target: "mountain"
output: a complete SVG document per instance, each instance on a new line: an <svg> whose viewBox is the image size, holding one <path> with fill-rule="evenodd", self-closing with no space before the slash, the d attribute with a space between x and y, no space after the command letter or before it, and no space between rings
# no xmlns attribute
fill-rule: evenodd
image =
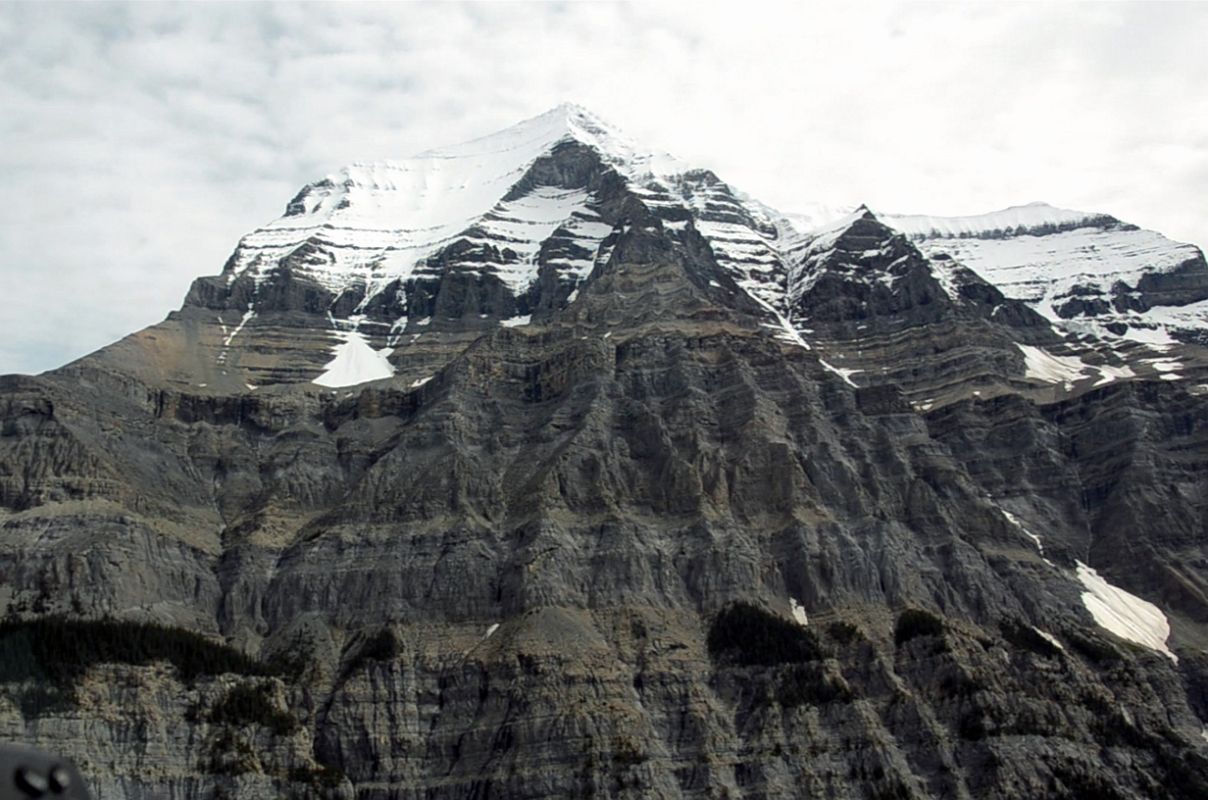
<svg viewBox="0 0 1208 800"><path fill-rule="evenodd" d="M1106 216L1033 205L968 219L897 216L862 207L781 214L710 173L644 150L583 108L563 106L493 136L401 161L354 165L301 189L278 219L244 236L218 276L197 278L180 309L160 323L46 375L0 377L0 681L5 734L74 757L101 798L305 797L408 798L480 797L1193 798L1208 793L1208 389L1202 310L1208 286L1203 253Z"/></svg>

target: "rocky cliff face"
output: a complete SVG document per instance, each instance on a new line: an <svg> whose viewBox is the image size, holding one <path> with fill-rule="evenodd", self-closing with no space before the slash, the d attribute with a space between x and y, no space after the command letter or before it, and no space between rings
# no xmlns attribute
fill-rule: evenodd
<svg viewBox="0 0 1208 800"><path fill-rule="evenodd" d="M183 308L164 322L53 373L0 382L0 571L3 593L0 723L5 733L76 757L100 798L318 797L393 798L495 797L1194 798L1208 793L1208 526L1208 410L1203 351L1193 344L1072 335L970 262L864 209L807 232L707 174L643 154L586 112L572 107L482 141L398 164L361 166L302 190L279 221L245 238L220 277L198 279ZM116 645L105 618L163 626L142 650ZM88 645L51 647L40 621L83 620ZM1194 300L1155 289L1145 303ZM443 188L419 203L417 185Z"/></svg>

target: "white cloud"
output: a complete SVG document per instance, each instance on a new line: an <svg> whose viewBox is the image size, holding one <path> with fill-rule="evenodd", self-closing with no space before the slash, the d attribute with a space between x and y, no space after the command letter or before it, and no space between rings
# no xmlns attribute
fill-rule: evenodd
<svg viewBox="0 0 1208 800"><path fill-rule="evenodd" d="M241 234L277 215L299 186L354 160L396 157L482 135L570 99L588 106L644 143L705 166L772 205L788 209L809 201L862 202L889 210L966 214L1039 199L1063 206L1105 211L1185 240L1208 245L1208 222L1200 196L1208 174L1208 61L1200 57L1208 16L1195 4L637 4L298 4L91 4L7 4L0 7L0 187L8 203L0 225L0 286L5 308L0 330L0 372L48 369L158 319L178 305L193 276L216 273Z"/></svg>

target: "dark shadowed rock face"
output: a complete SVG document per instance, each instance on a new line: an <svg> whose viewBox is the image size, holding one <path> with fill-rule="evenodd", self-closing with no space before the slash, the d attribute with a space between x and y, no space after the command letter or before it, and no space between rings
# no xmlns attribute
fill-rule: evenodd
<svg viewBox="0 0 1208 800"><path fill-rule="evenodd" d="M198 280L181 312L93 356L41 377L0 377L0 679L2 732L73 756L101 798L220 797L464 798L469 797L1201 798L1208 792L1208 426L1208 396L1197 387L1202 353L1190 345L1160 354L1183 365L1176 381L1154 354L1064 338L1034 311L952 259L927 253L869 213L770 255L777 232L710 173L685 173L675 190L645 187L592 147L566 141L530 163L493 211L501 218L571 192L581 206L525 257L491 238L514 224L488 220L438 249L402 279L334 291L319 262L338 248L313 241L264 272ZM139 660L97 638L77 651L37 643L20 621L58 616L144 621L199 632L256 660L200 658L197 644ZM1098 627L1084 599L1079 564L1161 609L1172 657ZM333 389L308 383L332 355L329 317L356 320L367 341L389 347L394 377ZM304 218L342 185L313 184L290 203L288 220ZM521 292L510 276L521 266L532 276Z"/></svg>

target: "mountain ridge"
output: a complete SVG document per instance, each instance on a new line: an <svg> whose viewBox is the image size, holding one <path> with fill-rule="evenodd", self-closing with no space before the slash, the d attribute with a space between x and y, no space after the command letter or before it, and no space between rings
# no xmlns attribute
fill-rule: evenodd
<svg viewBox="0 0 1208 800"><path fill-rule="evenodd" d="M690 216L743 289L784 316L793 273L800 273L800 256L843 219L834 207L815 212L805 225L799 215L778 212L729 187L712 173L646 151L582 107L566 104L504 130L451 148L426 151L410 161L359 163L303 189L279 219L243 238L223 271L228 284L251 274L253 287L233 303L246 314L253 314L254 295L276 263L285 263L335 296L330 302L338 317L375 318L392 332L372 338L375 350L396 341L415 319L431 319L433 309L409 309L405 287L441 249L465 252L460 264L503 282L514 300L508 318L487 307L479 312L496 321L531 319L530 305L559 304L585 278L613 227L590 207L599 199L581 188L523 187L526 172L559 147L585 147L617 175L624 193L673 225ZM878 218L915 240L927 254L960 261L1015 299L1023 300L1066 333L1160 344L1194 337L1207 312L1193 303L1208 299L1208 270L1198 249L1172 242L1104 215L1033 203L966 218L878 213ZM1080 251L1106 248L1115 254L1113 263L1061 279L1051 288L1043 288L1044 274L1060 274L1059 265L1077 262ZM544 259L561 266L557 281L565 286L545 300L532 296ZM470 165L446 186L418 166L424 159ZM377 195L421 203L427 215L400 228L397 221L412 218L405 206ZM374 177L375 170L422 177L418 184ZM472 177L487 172L468 205L461 197ZM541 252L547 248L564 253L561 262ZM348 225L331 222L351 214ZM397 302L381 301L393 291ZM239 320L222 323L236 329ZM284 230L289 237L273 242Z"/></svg>

